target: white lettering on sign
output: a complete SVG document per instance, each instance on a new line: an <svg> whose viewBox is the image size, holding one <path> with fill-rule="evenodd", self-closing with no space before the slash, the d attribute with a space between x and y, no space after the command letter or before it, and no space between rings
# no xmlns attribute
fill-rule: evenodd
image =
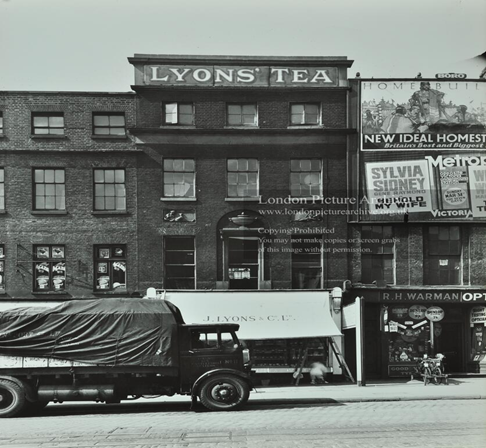
<svg viewBox="0 0 486 448"><path fill-rule="evenodd" d="M215 85L219 86L240 84L265 87L278 86L296 86L329 87L338 85L338 69L334 67L325 68L319 67L275 67L261 66L257 67L189 66L149 65L144 66L145 84L188 85Z"/></svg>
<svg viewBox="0 0 486 448"><path fill-rule="evenodd" d="M478 307L474 307L471 311L470 318L470 323L472 327L476 324L486 323L486 307L482 306Z"/></svg>
<svg viewBox="0 0 486 448"><path fill-rule="evenodd" d="M474 301L486 301L486 292L482 293L474 293L466 292L468 293L463 293L462 297L462 301L467 301L465 302Z"/></svg>

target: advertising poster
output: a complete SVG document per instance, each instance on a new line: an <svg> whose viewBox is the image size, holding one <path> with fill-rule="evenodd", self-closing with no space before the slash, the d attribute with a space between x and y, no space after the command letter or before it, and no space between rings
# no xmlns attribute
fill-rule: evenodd
<svg viewBox="0 0 486 448"><path fill-rule="evenodd" d="M472 81L424 80L385 80L381 81L363 81L361 89L361 116L362 150L419 149L465 149L486 149L486 105L484 101L486 94L486 84Z"/></svg>
<svg viewBox="0 0 486 448"><path fill-rule="evenodd" d="M486 218L486 156L478 153L445 152L439 155L425 155L422 159L408 160L404 157L399 160L384 162L365 162L365 195L361 200L362 209L366 209L370 215L385 215L390 216L408 214L415 220L428 219L454 218L465 219Z"/></svg>

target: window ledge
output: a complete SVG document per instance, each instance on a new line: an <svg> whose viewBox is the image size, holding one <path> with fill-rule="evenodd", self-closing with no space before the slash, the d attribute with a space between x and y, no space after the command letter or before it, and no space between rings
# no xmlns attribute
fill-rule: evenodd
<svg viewBox="0 0 486 448"><path fill-rule="evenodd" d="M326 128L322 125L290 125L286 128L289 129L323 129Z"/></svg>
<svg viewBox="0 0 486 448"><path fill-rule="evenodd" d="M261 202L261 196L256 196L258 197L226 197L225 200L227 202Z"/></svg>
<svg viewBox="0 0 486 448"><path fill-rule="evenodd" d="M40 134L31 134L30 138L33 139L65 139L67 138L66 135L56 135L44 134L46 135Z"/></svg>
<svg viewBox="0 0 486 448"><path fill-rule="evenodd" d="M193 202L197 201L197 198L195 197L161 197L160 200L161 201L173 202L178 201L189 202Z"/></svg>
<svg viewBox="0 0 486 448"><path fill-rule="evenodd" d="M0 139L3 138L7 137L6 136L6 134L2 133L0 133Z"/></svg>
<svg viewBox="0 0 486 448"><path fill-rule="evenodd" d="M129 293L126 291L116 291L112 290L106 291L96 290L92 292L94 295L109 296L129 296Z"/></svg>
<svg viewBox="0 0 486 448"><path fill-rule="evenodd" d="M159 127L162 129L195 129L196 127L195 125L191 125L173 124L174 125L168 124L164 124Z"/></svg>
<svg viewBox="0 0 486 448"><path fill-rule="evenodd" d="M7 211L5 210L0 210L0 215L8 214L7 213Z"/></svg>
<svg viewBox="0 0 486 448"><path fill-rule="evenodd" d="M35 295L57 295L55 296L62 295L67 295L69 294L65 291L32 291L32 294Z"/></svg>
<svg viewBox="0 0 486 448"><path fill-rule="evenodd" d="M125 140L129 137L126 135L91 135L91 138L95 140Z"/></svg>
<svg viewBox="0 0 486 448"><path fill-rule="evenodd" d="M112 210L114 211L92 211L91 214L95 216L101 216L120 215L127 215L131 214L127 211L126 210L120 211Z"/></svg>
<svg viewBox="0 0 486 448"><path fill-rule="evenodd" d="M32 210L30 213L33 215L66 215L69 213L65 210Z"/></svg>
<svg viewBox="0 0 486 448"><path fill-rule="evenodd" d="M225 126L224 129L235 129L239 130L250 129L259 129L259 126L257 125L242 125L240 126Z"/></svg>

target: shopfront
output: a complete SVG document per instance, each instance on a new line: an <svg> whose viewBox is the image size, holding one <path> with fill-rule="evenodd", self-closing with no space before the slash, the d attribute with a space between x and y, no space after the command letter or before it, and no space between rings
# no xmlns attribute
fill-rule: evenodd
<svg viewBox="0 0 486 448"><path fill-rule="evenodd" d="M445 355L445 368L447 373L484 373L486 365L484 361L486 351L484 343L486 315L486 293L476 290L459 291L461 290L397 289L387 288L387 291L359 291L369 309L373 310L375 324L379 329L381 344L381 353L368 351L364 356L381 358L381 378L408 377L413 373L417 359L426 355L431 357L439 353ZM365 328L365 338L376 337L376 328Z"/></svg>

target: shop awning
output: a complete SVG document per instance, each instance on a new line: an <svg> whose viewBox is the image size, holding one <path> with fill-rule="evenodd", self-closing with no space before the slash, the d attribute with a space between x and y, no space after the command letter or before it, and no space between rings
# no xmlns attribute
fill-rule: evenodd
<svg viewBox="0 0 486 448"><path fill-rule="evenodd" d="M227 322L240 324L238 335L239 339L250 340L296 338L332 337L342 335L331 315L329 302L330 298L329 292L325 291L187 291L166 292L165 299L175 304L181 311L186 323L222 323Z"/></svg>

